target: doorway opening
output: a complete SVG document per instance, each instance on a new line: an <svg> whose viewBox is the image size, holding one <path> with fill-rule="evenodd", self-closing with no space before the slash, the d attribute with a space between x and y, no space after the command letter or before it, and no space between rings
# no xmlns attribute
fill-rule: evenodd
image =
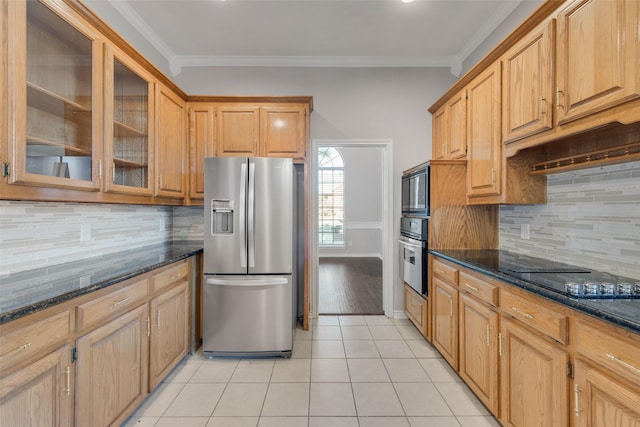
<svg viewBox="0 0 640 427"><path fill-rule="evenodd" d="M391 185L390 181L391 159L391 140L313 140L312 145L312 210L310 252L310 264L312 295L310 318L321 314L383 314L392 315L393 300L389 243L390 221Z"/></svg>

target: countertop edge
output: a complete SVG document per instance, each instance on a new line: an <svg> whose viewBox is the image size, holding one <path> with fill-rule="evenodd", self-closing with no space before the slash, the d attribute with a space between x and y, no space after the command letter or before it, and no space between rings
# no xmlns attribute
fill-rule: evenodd
<svg viewBox="0 0 640 427"><path fill-rule="evenodd" d="M543 297L599 319L603 320L635 333L640 333L640 324L629 319L603 310L599 310L583 303L578 299L568 297L546 289L533 283L518 279L501 272L487 268L487 266L464 259L461 259L445 254L434 249L429 249L428 253L463 266L475 271L503 281L509 284L528 291L536 295Z"/></svg>
<svg viewBox="0 0 640 427"><path fill-rule="evenodd" d="M131 278L138 276L174 263L183 259L189 258L203 252L203 248L195 249L192 248L159 262L151 264L147 264L136 269L110 278L73 291L69 292L10 311L0 314L0 325L54 306L70 300L122 282Z"/></svg>

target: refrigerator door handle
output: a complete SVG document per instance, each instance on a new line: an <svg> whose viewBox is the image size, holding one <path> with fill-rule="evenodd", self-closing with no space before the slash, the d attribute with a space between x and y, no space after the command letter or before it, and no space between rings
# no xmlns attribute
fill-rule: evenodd
<svg viewBox="0 0 640 427"><path fill-rule="evenodd" d="M283 285L288 283L287 278L283 278L279 278L265 279L233 279L213 278L209 278L206 280L206 284L211 285L234 286L249 287L267 286L274 285Z"/></svg>
<svg viewBox="0 0 640 427"><path fill-rule="evenodd" d="M246 162L241 164L240 177L240 191L239 214L239 237L241 242L240 246L240 267L247 268L247 251L245 226L246 222L245 216L247 207L246 206L247 191L246 187L247 175L247 165Z"/></svg>
<svg viewBox="0 0 640 427"><path fill-rule="evenodd" d="M255 267L255 168L256 164L249 159L249 185L247 209L248 209L248 255L249 267L251 268Z"/></svg>

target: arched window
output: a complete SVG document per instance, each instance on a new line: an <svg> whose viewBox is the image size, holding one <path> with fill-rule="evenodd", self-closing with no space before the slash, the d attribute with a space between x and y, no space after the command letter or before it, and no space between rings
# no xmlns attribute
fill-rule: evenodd
<svg viewBox="0 0 640 427"><path fill-rule="evenodd" d="M318 238L319 246L324 247L344 247L344 165L342 157L338 150L333 147L318 147Z"/></svg>

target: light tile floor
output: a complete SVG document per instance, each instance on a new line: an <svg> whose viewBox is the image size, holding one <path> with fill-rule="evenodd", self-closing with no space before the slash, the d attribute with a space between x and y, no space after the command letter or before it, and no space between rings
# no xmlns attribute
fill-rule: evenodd
<svg viewBox="0 0 640 427"><path fill-rule="evenodd" d="M292 359L205 359L200 351L184 360L127 421L123 426L188 427L466 427L490 427L499 425L439 354L419 333L408 320L389 319L383 316L323 316L313 320L310 331L296 330Z"/></svg>

